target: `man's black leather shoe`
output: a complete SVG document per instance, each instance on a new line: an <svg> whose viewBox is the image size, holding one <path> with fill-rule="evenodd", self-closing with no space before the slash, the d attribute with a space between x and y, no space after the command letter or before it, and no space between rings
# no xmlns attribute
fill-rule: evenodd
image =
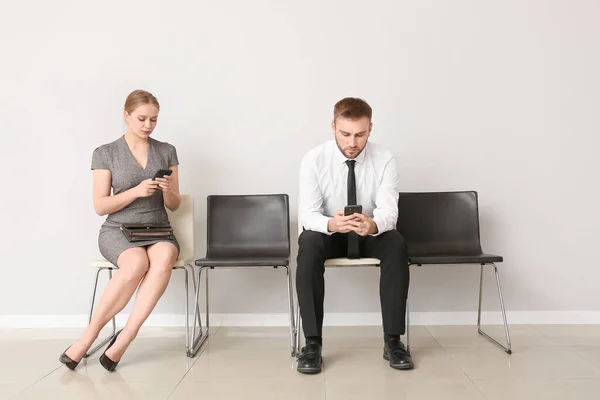
<svg viewBox="0 0 600 400"><path fill-rule="evenodd" d="M414 364L412 358L410 354L406 349L404 345L400 340L396 339L392 339L385 342L384 349L383 358L389 362L390 367L400 370L409 370L414 368Z"/></svg>
<svg viewBox="0 0 600 400"><path fill-rule="evenodd" d="M312 341L308 341L305 347L302 348L302 352L298 359L297 366L297 371L301 373L308 374L313 374L320 373L322 368L322 346L316 342Z"/></svg>

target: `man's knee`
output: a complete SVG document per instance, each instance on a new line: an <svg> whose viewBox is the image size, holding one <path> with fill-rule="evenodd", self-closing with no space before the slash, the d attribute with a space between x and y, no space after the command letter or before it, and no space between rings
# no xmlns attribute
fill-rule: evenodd
<svg viewBox="0 0 600 400"><path fill-rule="evenodd" d="M405 250L407 246L404 237L396 230L390 230L380 235L381 239L385 242L385 244L391 248L397 248Z"/></svg>
<svg viewBox="0 0 600 400"><path fill-rule="evenodd" d="M303 278L312 279L313 270L318 269L324 270L323 264L325 256L325 234L314 231L304 230L299 237L299 244L297 269L296 273L297 279L303 280Z"/></svg>
<svg viewBox="0 0 600 400"><path fill-rule="evenodd" d="M379 253L382 260L387 258L400 261L405 260L407 261L408 254L407 253L407 246L406 241L402 235L396 230L392 230L381 234L379 240L383 241L380 244L378 253Z"/></svg>
<svg viewBox="0 0 600 400"><path fill-rule="evenodd" d="M325 247L325 239L326 235L320 232L313 231L309 230L304 230L301 234L298 241L299 245L299 252L311 251L317 253L324 251Z"/></svg>

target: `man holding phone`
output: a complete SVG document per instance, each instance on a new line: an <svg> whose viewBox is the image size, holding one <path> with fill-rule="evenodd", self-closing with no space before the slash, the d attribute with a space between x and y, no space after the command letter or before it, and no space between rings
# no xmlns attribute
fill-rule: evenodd
<svg viewBox="0 0 600 400"><path fill-rule="evenodd" d="M335 104L332 125L334 139L311 150L304 156L300 169L299 212L300 223L304 229L299 238L299 249L297 261L296 285L306 345L298 359L298 371L302 373L320 373L322 366L322 337L324 290L324 261L329 258L345 257L352 258L371 257L381 259L380 295L383 321L384 341L384 357L392 368L403 370L415 368L412 359L399 337L405 333L405 317L409 280L409 270L405 240L395 228L398 215L398 189L399 177L395 158L391 152L374 143L367 143L372 129L372 109L363 99L345 98Z"/></svg>

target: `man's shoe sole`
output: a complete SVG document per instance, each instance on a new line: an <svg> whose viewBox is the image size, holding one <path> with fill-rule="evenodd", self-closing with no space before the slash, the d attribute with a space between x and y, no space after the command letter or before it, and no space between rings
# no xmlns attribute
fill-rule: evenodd
<svg viewBox="0 0 600 400"><path fill-rule="evenodd" d="M297 370L299 373L308 374L316 374L321 372L322 370L322 363L321 366L320 366L316 368L297 368Z"/></svg>
<svg viewBox="0 0 600 400"><path fill-rule="evenodd" d="M409 364L405 364L397 366L395 366L390 363L391 364L389 364L391 368L399 370L409 370L414 369L414 363ZM384 351L383 356L384 360L388 361L389 363L389 356Z"/></svg>

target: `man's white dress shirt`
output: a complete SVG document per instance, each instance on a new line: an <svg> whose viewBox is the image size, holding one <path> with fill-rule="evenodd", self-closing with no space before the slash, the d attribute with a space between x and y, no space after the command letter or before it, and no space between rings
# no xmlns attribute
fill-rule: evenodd
<svg viewBox="0 0 600 400"><path fill-rule="evenodd" d="M347 159L339 149L334 139L308 151L302 161L300 169L299 202L299 223L306 229L328 234L328 220L333 217L336 211L342 211L347 204L347 187L348 167L346 163ZM357 199L358 204L362 205L363 213L369 215L377 225L378 231L375 236L395 228L398 216L399 176L395 158L392 153L376 143L368 142L365 148L356 158L355 168Z"/></svg>

